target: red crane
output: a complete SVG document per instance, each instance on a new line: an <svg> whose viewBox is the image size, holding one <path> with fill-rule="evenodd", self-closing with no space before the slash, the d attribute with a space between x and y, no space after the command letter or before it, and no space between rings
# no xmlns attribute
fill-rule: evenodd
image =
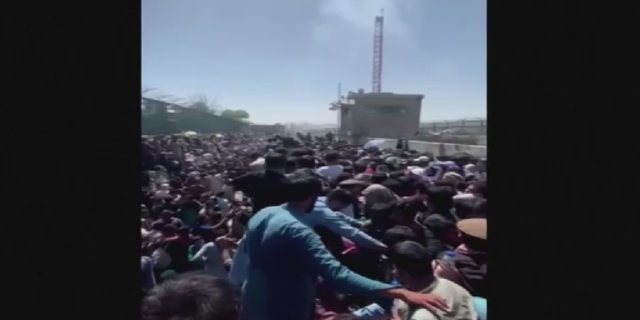
<svg viewBox="0 0 640 320"><path fill-rule="evenodd" d="M380 15L375 17L374 32L373 62L372 88L372 92L376 93L381 91L381 78L382 72L383 50L383 16L384 10L382 9Z"/></svg>

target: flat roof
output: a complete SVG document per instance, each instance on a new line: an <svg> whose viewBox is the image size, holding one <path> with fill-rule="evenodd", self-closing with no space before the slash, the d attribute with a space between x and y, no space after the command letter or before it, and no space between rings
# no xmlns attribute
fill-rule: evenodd
<svg viewBox="0 0 640 320"><path fill-rule="evenodd" d="M372 99L379 98L383 98L404 99L402 98L411 99L423 99L425 95L419 94L399 94L386 92L374 93L360 93L350 92L348 96L349 99L359 99L363 98Z"/></svg>

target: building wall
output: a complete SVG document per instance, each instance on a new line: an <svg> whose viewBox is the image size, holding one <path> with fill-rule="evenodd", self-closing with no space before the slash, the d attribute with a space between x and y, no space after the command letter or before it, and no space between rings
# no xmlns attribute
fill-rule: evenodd
<svg viewBox="0 0 640 320"><path fill-rule="evenodd" d="M417 95L413 96L401 95L396 96L378 97L374 96L368 97L356 98L354 106L346 106L347 112L342 111L341 118L341 125L342 131L350 131L352 137L357 140L361 140L366 137L371 137L388 138L392 139L413 137L419 129L422 97ZM396 108L400 108L403 112L395 112Z"/></svg>

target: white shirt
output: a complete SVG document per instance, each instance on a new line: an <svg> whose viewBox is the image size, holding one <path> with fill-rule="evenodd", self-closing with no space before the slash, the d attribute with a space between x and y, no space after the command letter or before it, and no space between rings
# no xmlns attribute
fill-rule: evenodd
<svg viewBox="0 0 640 320"><path fill-rule="evenodd" d="M259 158L248 165L251 171L257 171L264 170L265 159L263 158Z"/></svg>
<svg viewBox="0 0 640 320"><path fill-rule="evenodd" d="M330 180L334 180L339 174L343 173L344 169L341 165L331 165L327 166L324 166L317 169L317 172Z"/></svg>
<svg viewBox="0 0 640 320"><path fill-rule="evenodd" d="M214 242L208 242L200 248L200 250L194 255L193 260L204 260L204 268L206 272L214 276L219 277L223 279L227 277L227 273L224 267L224 262L223 264L222 258Z"/></svg>
<svg viewBox="0 0 640 320"><path fill-rule="evenodd" d="M394 306L402 320L477 320L477 314L473 298L467 290L453 282L439 277L431 286L421 291L421 293L431 293L439 296L446 300L449 311L437 311L436 314L424 308L411 308L404 302L400 300L394 300Z"/></svg>
<svg viewBox="0 0 640 320"><path fill-rule="evenodd" d="M473 200L477 198L476 197L474 194L470 193L461 193L454 196L453 195L453 199L454 203L468 203L466 204L472 203Z"/></svg>

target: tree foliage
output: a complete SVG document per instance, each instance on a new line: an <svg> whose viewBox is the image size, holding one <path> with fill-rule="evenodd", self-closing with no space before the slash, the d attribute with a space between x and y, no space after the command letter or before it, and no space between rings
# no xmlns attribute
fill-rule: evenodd
<svg viewBox="0 0 640 320"><path fill-rule="evenodd" d="M236 120L244 120L249 119L250 116L248 112L244 110L239 109L235 110L231 109L225 109L220 115L220 116Z"/></svg>
<svg viewBox="0 0 640 320"><path fill-rule="evenodd" d="M213 114L218 114L220 109L216 102L208 97L204 95L199 95L192 99L186 106L189 108Z"/></svg>

